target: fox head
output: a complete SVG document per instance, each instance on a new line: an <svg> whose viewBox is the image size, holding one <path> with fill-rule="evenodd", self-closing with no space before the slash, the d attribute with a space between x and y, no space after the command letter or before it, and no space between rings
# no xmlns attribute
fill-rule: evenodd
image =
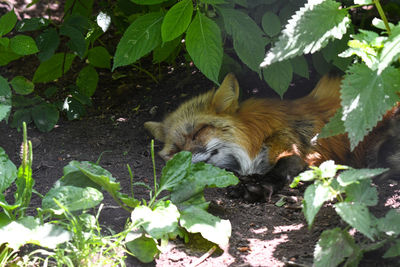
<svg viewBox="0 0 400 267"><path fill-rule="evenodd" d="M158 154L165 160L169 160L174 154L183 150L192 152L193 162L205 162L226 169L240 173L243 173L250 163L245 163L252 161L240 142L243 129L238 124L239 122L235 115L239 107L238 99L239 97L239 86L234 74L228 74L223 81L219 88L208 92L193 98L184 103L173 112L166 117L162 122L155 122L149 121L144 124L145 128L157 139L165 143L162 151Z"/></svg>

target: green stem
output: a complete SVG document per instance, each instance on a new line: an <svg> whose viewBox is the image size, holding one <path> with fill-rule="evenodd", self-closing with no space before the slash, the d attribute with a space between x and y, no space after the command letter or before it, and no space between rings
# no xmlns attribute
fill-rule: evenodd
<svg viewBox="0 0 400 267"><path fill-rule="evenodd" d="M384 23L389 36L391 34L391 30L386 16L381 5L379 0L373 0L376 7L380 16Z"/></svg>

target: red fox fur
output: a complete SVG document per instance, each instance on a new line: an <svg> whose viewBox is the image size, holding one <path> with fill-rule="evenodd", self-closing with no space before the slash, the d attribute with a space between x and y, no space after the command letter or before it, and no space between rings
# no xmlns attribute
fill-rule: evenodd
<svg viewBox="0 0 400 267"><path fill-rule="evenodd" d="M228 74L219 88L193 98L184 103L161 122L146 122L145 127L157 139L165 143L164 147L159 154L163 159L168 160L176 153L182 150L192 151L194 162L203 161L235 172L242 176L263 175L274 172L280 160L293 156L297 159L287 161L279 170L293 169L296 175L308 165L319 164L325 160L332 159L337 163L351 165L355 167L367 166L366 152L374 138L369 138L351 153L348 139L346 135L340 135L322 139L317 139L318 133L334 114L340 105L340 88L341 78L326 76L321 79L315 88L308 96L295 100L259 99L250 98L239 104L239 85L234 75Z"/></svg>

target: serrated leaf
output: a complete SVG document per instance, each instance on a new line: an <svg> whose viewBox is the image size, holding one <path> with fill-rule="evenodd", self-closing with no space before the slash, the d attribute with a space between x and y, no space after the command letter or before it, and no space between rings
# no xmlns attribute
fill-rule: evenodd
<svg viewBox="0 0 400 267"><path fill-rule="evenodd" d="M340 39L345 34L350 21L348 17L348 13L346 9L339 9L340 3L330 0L318 0L314 1L310 1L293 15L279 37L278 42L270 49L260 67L265 67L275 62L282 61L296 56L302 54L314 53L328 44L329 40L333 38Z"/></svg>
<svg viewBox="0 0 400 267"><path fill-rule="evenodd" d="M163 19L163 15L159 12L152 12L154 13L149 13L138 18L128 27L118 44L114 59L114 64L112 69L114 70L118 67L128 65L134 62L151 51L161 43L161 24Z"/></svg>
<svg viewBox="0 0 400 267"><path fill-rule="evenodd" d="M198 12L188 29L186 33L186 47L188 52L194 63L205 76L214 82L218 84L219 71L221 67L223 54L222 41L220 28L218 26L215 22L208 18L202 13Z"/></svg>
<svg viewBox="0 0 400 267"><path fill-rule="evenodd" d="M333 228L335 229L326 230L322 233L319 240L316 245L314 252L314 267L335 267L339 265L346 258L350 256L354 253L354 249L356 245L353 238L345 231L339 228Z"/></svg>
<svg viewBox="0 0 400 267"><path fill-rule="evenodd" d="M226 8L217 9L221 12L224 22L225 28L228 34L232 36L234 49L239 57L249 68L258 73L260 73L260 63L265 52L265 46L270 42L264 36L263 32L255 22L246 14L238 10Z"/></svg>
<svg viewBox="0 0 400 267"><path fill-rule="evenodd" d="M385 217L379 219L378 223L378 227L379 231L385 232L387 235L392 236L396 236L400 234L400 211L398 210L392 209L386 213Z"/></svg>
<svg viewBox="0 0 400 267"><path fill-rule="evenodd" d="M77 53L80 58L83 58L86 52L86 44L85 39L83 35L80 30L79 30L74 27L67 24L63 24L60 28L60 35L69 36L70 40L67 44L69 48L73 51Z"/></svg>
<svg viewBox="0 0 400 267"><path fill-rule="evenodd" d="M22 95L26 95L32 93L34 89L34 84L23 76L15 76L11 81L10 83L12 86L15 92Z"/></svg>
<svg viewBox="0 0 400 267"><path fill-rule="evenodd" d="M381 51L379 56L378 75L382 73L391 63L398 61L398 60L400 56L400 25L398 25L392 29L392 33L391 34L384 44L383 48Z"/></svg>
<svg viewBox="0 0 400 267"><path fill-rule="evenodd" d="M76 55L70 54L58 53L53 55L49 60L42 62L36 70L34 74L33 81L35 83L44 82L48 82L53 81L59 78L69 70Z"/></svg>
<svg viewBox="0 0 400 267"><path fill-rule="evenodd" d="M11 11L7 13L0 17L0 37L10 32L14 27L17 21L17 18L13 9Z"/></svg>
<svg viewBox="0 0 400 267"><path fill-rule="evenodd" d="M231 235L231 223L227 220L223 220L209 213L202 209L192 206L182 211L180 221L181 226L185 228L188 232L193 233L200 233L203 237L212 242L219 245L220 247L224 247L228 245L229 239Z"/></svg>
<svg viewBox="0 0 400 267"><path fill-rule="evenodd" d="M345 132L344 122L342 120L343 113L343 109L340 107L336 112L334 116L330 118L329 122L323 127L319 135L318 134L318 138L325 138L341 134L344 134Z"/></svg>
<svg viewBox="0 0 400 267"><path fill-rule="evenodd" d="M96 46L98 47L91 48L88 52L88 60L90 64L96 67L103 68L108 68L108 70L111 66L111 57L107 49L102 46Z"/></svg>
<svg viewBox="0 0 400 267"><path fill-rule="evenodd" d="M12 104L12 98L11 89L9 85L7 80L0 75L0 121L4 119L7 119L10 113Z"/></svg>
<svg viewBox="0 0 400 267"><path fill-rule="evenodd" d="M353 64L349 69L342 82L341 91L341 104L343 108L343 115L342 119L350 140L351 149L354 149L363 138L377 123L387 111L395 105L399 98L396 93L400 85L400 71L392 67L388 67L381 75L362 64Z"/></svg>
<svg viewBox="0 0 400 267"><path fill-rule="evenodd" d="M141 262L145 263L149 263L153 261L156 256L160 253L160 251L157 246L157 244L154 240L153 238L149 238L145 236L140 236L140 237L126 243L126 246L130 252L132 252L134 256L138 258Z"/></svg>
<svg viewBox="0 0 400 267"><path fill-rule="evenodd" d="M2 194L15 180L17 176L17 169L15 165L10 161L5 151L1 146L0 148L0 194Z"/></svg>
<svg viewBox="0 0 400 267"><path fill-rule="evenodd" d="M281 98L282 98L284 94L287 90L292 80L293 74L293 70L290 61L287 60L282 62L277 62L263 69L263 72L264 78L268 84L273 90L279 94Z"/></svg>
<svg viewBox="0 0 400 267"><path fill-rule="evenodd" d="M14 53L15 53L19 55L28 55L36 53L39 51L37 46L33 38L29 36L23 35L17 35L10 39L10 47Z"/></svg>
<svg viewBox="0 0 400 267"><path fill-rule="evenodd" d="M300 55L302 56L293 57L295 58L290 59L291 65L293 69L293 72L298 75L307 79L309 79L309 71L308 64L304 56Z"/></svg>
<svg viewBox="0 0 400 267"><path fill-rule="evenodd" d="M376 219L373 215L369 213L367 206L361 203L353 203L342 202L334 204L334 206L336 211L343 220L353 227L358 231L368 237L369 239L374 240L374 236L376 236L377 232L375 228Z"/></svg>
<svg viewBox="0 0 400 267"><path fill-rule="evenodd" d="M263 15L262 19L261 24L264 31L267 35L271 37L275 36L280 33L281 29L281 23L279 18L275 13L268 11Z"/></svg>
<svg viewBox="0 0 400 267"><path fill-rule="evenodd" d="M58 206L56 202L52 199L55 199L70 212L89 209L94 207L101 203L103 199L103 194L98 190L92 187L85 187L85 188L67 185L67 186L52 188L44 197L42 201L42 208L52 210L55 214L60 215L64 213L64 209Z"/></svg>
<svg viewBox="0 0 400 267"><path fill-rule="evenodd" d="M54 54L59 45L60 41L60 40L59 36L57 32L54 28L50 28L45 30L36 38L36 43L40 52L39 51L38 57L41 62L45 61L51 58Z"/></svg>
<svg viewBox="0 0 400 267"><path fill-rule="evenodd" d="M50 22L48 19L42 18L31 18L27 19L23 19L17 23L16 30L20 32L31 31L33 31L41 29L48 26Z"/></svg>
<svg viewBox="0 0 400 267"><path fill-rule="evenodd" d="M77 87L78 85L79 91L80 93L88 97L91 97L94 93L96 91L97 85L99 78L98 74L94 67L93 67L89 65L89 66L84 67L79 73L76 82Z"/></svg>
<svg viewBox="0 0 400 267"><path fill-rule="evenodd" d="M48 132L52 130L58 121L59 117L59 112L57 108L52 104L47 103L43 103L39 105L32 108L32 117L36 127L42 132Z"/></svg>
<svg viewBox="0 0 400 267"><path fill-rule="evenodd" d="M380 168L376 169L352 169L341 172L338 177L337 180L341 186L347 186L349 185L365 179L369 179L381 174L387 171L389 169L385 169Z"/></svg>
<svg viewBox="0 0 400 267"><path fill-rule="evenodd" d="M328 186L321 183L316 182L309 186L308 186L304 194L303 207L303 212L306 218L309 228L311 228L316 215L325 201L327 201L335 197Z"/></svg>
<svg viewBox="0 0 400 267"><path fill-rule="evenodd" d="M373 206L377 205L378 201L378 193L376 188L371 186L371 182L369 178L368 180L364 180L356 184L352 184L348 185L345 189L346 197L345 201L347 202L351 202L362 203L368 206Z"/></svg>
<svg viewBox="0 0 400 267"><path fill-rule="evenodd" d="M185 32L190 23L192 19L193 9L193 4L192 0L183 0L178 2L170 8L166 14L162 23L161 30L161 34L163 42L167 42L173 40L179 36L184 32Z"/></svg>

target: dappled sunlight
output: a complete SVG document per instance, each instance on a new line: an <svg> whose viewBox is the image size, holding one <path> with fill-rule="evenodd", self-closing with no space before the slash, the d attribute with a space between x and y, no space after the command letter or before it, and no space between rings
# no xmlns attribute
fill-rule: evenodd
<svg viewBox="0 0 400 267"><path fill-rule="evenodd" d="M304 227L304 224L300 223L302 224L287 225L279 226L275 226L274 229L273 234L276 234L283 233L291 231L295 231L299 230Z"/></svg>
<svg viewBox="0 0 400 267"><path fill-rule="evenodd" d="M278 245L288 242L289 239L287 235L282 235L278 237L270 240L266 240L254 239L255 238L248 239L249 244L248 255L243 256L244 262L253 262L260 258L265 259L264 266L284 266L284 263L276 258L274 255L276 249Z"/></svg>

